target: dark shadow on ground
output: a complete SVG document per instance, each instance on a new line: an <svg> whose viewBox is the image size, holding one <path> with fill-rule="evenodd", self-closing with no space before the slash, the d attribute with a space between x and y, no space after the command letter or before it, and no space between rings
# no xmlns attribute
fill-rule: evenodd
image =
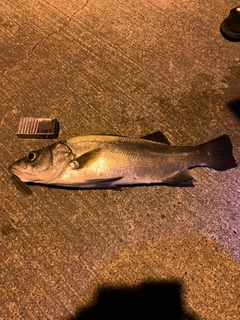
<svg viewBox="0 0 240 320"><path fill-rule="evenodd" d="M230 110L240 119L240 99L237 99L233 100L229 102L228 103L227 105Z"/></svg>
<svg viewBox="0 0 240 320"><path fill-rule="evenodd" d="M181 188L185 188L194 187L194 183L192 181L176 184L158 183L146 184L126 185L114 186L91 187L93 188L87 187L68 187L53 185L43 184L28 182L26 183L21 181L17 176L13 175L10 178L13 183L18 191L27 196L33 194L33 191L34 186L38 186L51 189L75 190L80 190L84 191L91 190L107 190L107 189L115 191L122 191L125 187L132 188L142 187L159 186L164 186Z"/></svg>
<svg viewBox="0 0 240 320"><path fill-rule="evenodd" d="M17 176L13 174L10 178L11 180L15 186L17 190L26 195L31 195L33 192L28 185L20 180Z"/></svg>
<svg viewBox="0 0 240 320"><path fill-rule="evenodd" d="M182 288L180 282L162 282L155 282L145 283L135 287L122 287L124 288L104 287L97 291L95 303L91 306L79 312L74 316L68 318L68 320L100 319L111 320L115 319L128 320L153 320L157 319L164 320L195 320L200 319L195 315L186 313L183 309L183 305L181 295Z"/></svg>
<svg viewBox="0 0 240 320"><path fill-rule="evenodd" d="M145 184L125 185L107 186L101 185L103 186L87 187L81 187L75 186L77 187L71 186L73 187L64 186L52 185L36 183L29 182L25 183L27 188L31 187L38 186L51 189L75 190L106 190L108 189L117 191L121 191L125 188L135 188L144 187L159 186L163 186L181 188L187 188L194 187L194 182L192 181L188 181L190 182L174 183L155 183Z"/></svg>

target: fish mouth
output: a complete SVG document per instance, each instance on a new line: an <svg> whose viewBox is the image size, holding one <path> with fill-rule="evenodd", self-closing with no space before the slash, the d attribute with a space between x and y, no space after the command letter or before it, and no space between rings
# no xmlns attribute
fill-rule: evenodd
<svg viewBox="0 0 240 320"><path fill-rule="evenodd" d="M12 169L11 171L12 175L11 174L11 179L16 180L18 180L23 183L30 182L28 180L24 180L20 177L22 176L16 172L15 173Z"/></svg>
<svg viewBox="0 0 240 320"><path fill-rule="evenodd" d="M18 167L13 164L9 166L8 169L11 174L19 179L23 182L25 182L27 181L23 181L21 178L21 172L19 172Z"/></svg>
<svg viewBox="0 0 240 320"><path fill-rule="evenodd" d="M16 168L14 164L13 164L8 167L8 171L9 171L13 174L18 176L17 173L17 172Z"/></svg>

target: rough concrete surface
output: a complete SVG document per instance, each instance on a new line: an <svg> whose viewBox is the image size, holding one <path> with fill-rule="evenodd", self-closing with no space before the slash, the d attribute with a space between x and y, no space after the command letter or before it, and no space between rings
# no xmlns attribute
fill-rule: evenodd
<svg viewBox="0 0 240 320"><path fill-rule="evenodd" d="M109 190L71 190L31 186L33 193L27 196L16 188L7 169L9 165L32 149L37 149L53 141L20 139L15 135L19 118L25 116L58 118L60 125L59 139L85 134L111 133L139 137L161 129L173 145L192 145L210 140L222 134L229 134L233 143L235 159L240 163L240 44L224 40L219 31L220 22L228 15L230 9L238 5L238 1L164 0L137 1L109 0L94 1L70 0L2 0L0 7L0 116L1 175L0 256L0 319L165 319L182 319L231 320L240 318L240 168L219 172L204 168L194 169L195 187L177 187L157 186L126 188L120 192Z"/></svg>

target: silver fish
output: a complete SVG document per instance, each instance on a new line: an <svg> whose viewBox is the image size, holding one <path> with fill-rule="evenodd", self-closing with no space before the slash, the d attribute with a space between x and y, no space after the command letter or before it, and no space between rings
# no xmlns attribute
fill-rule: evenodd
<svg viewBox="0 0 240 320"><path fill-rule="evenodd" d="M79 136L55 143L37 151L31 151L28 155L12 164L9 168L12 173L20 178L21 182L31 182L39 184L55 185L66 187L89 188L113 188L119 186L129 185L162 184L179 184L194 181L188 170L195 167L208 167L220 171L230 169L238 166L232 152L232 144L228 135L224 135L205 143L195 146L171 146L167 138L159 131L138 139L121 136L101 135Z"/></svg>

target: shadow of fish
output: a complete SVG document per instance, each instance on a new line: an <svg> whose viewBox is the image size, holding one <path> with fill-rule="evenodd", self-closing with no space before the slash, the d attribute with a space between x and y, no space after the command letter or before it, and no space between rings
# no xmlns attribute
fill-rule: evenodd
<svg viewBox="0 0 240 320"><path fill-rule="evenodd" d="M9 168L12 173L19 177L22 182L29 182L66 187L87 188L112 188L120 186L133 185L162 184L177 185L194 180L188 170L195 167L208 167L216 170L221 171L237 167L237 164L232 153L232 144L228 135L223 135L211 141L195 146L171 146L167 139L162 133L158 131L139 139L120 136L106 135L78 136L64 141L60 141L37 151L31 151L28 155L12 164Z"/></svg>

